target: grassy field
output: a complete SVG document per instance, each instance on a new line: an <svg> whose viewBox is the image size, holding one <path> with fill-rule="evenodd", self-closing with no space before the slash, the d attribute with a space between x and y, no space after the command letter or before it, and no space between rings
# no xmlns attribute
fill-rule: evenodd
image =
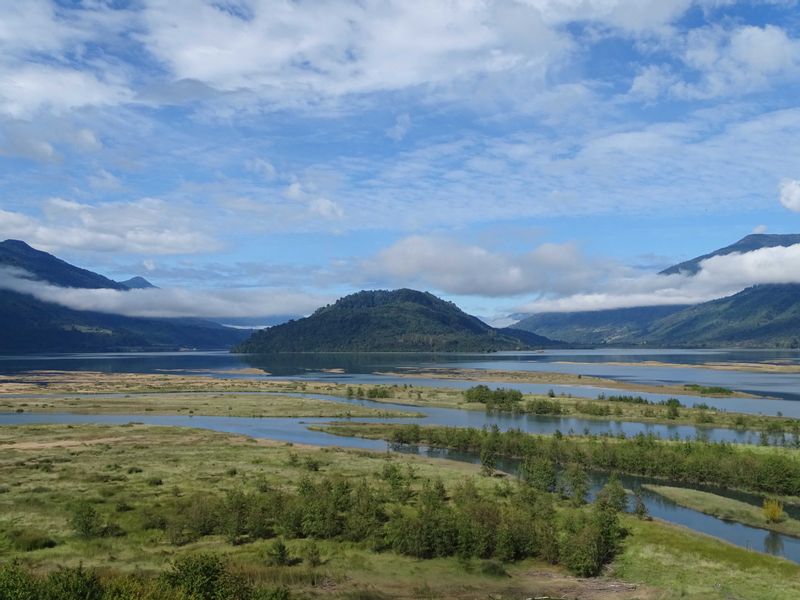
<svg viewBox="0 0 800 600"><path fill-rule="evenodd" d="M406 368L399 375L405 377L419 377L473 381L512 383L522 383L602 387L634 392L656 393L670 395L706 395L710 397L728 397L751 398L756 397L749 394L727 390L719 390L706 394L694 392L681 385L649 385L606 378L568 373L537 371L516 371L481 369L441 368ZM386 374L398 376L395 372Z"/></svg>
<svg viewBox="0 0 800 600"><path fill-rule="evenodd" d="M697 490L649 484L642 486L682 506L729 521L735 522L800 538L800 521L785 516L780 522L768 522L762 508L744 502Z"/></svg>
<svg viewBox="0 0 800 600"><path fill-rule="evenodd" d="M571 577L562 570L532 559L503 566L504 574L486 573L481 560L446 559L418 560L386 552L376 553L357 543L317 541L323 564L317 566L267 567L264 559L271 540L232 545L219 536L208 536L182 546L171 545L164 532L141 527L149 508L166 506L177 499L224 493L230 490L255 490L266 481L270 486L291 487L303 477L335 473L347 478L373 478L390 461L413 471L416 480L440 476L448 489L466 478L474 478L477 486L491 495L506 484L496 478L480 477L475 465L417 457L294 446L198 430L133 425L127 426L25 426L0 428L0 468L3 474L0 503L0 561L16 558L40 572L79 564L106 572L158 573L174 558L203 550L224 554L238 570L254 578L287 585L299 598L324 597L362 599L415 598L498 598L519 599L531 597L649 599L662 598L660 592L646 585L630 585L608 578L584 580ZM79 539L69 524L71 506L86 500L100 513L102 522L113 523L125 536ZM305 540L288 540L290 554L301 557L309 543ZM44 538L55 546L24 551L19 545Z"/></svg>
<svg viewBox="0 0 800 600"><path fill-rule="evenodd" d="M666 526L656 521L642 521L629 517L625 522L631 533L625 543L625 550L612 566L610 574L627 581L644 582L661 590L663 599L714 600L762 600L793 599L800 597L800 566L788 561L779 560L765 554L753 553L680 527Z"/></svg>
<svg viewBox="0 0 800 600"><path fill-rule="evenodd" d="M84 414L140 414L251 417L369 417L392 418L422 416L419 412L390 410L298 396L227 392L194 393L177 392L173 393L135 393L116 395L90 395L66 396L56 395L10 398L0 398L0 412L66 412Z"/></svg>
<svg viewBox="0 0 800 600"><path fill-rule="evenodd" d="M162 414L188 414L244 416L343 416L348 409L355 416L383 416L353 407L339 410L312 401L280 404L266 396L249 398L245 395L259 392L324 394L341 397L363 397L379 402L399 403L410 406L455 408L465 410L485 410L484 404L466 402L462 390L404 385L352 385L324 382L214 378L196 375L113 374L62 372L41 372L12 377L0 377L0 411L47 411L94 412L158 412ZM563 416L573 416L586 419L688 425L789 433L800 432L800 420L774 416L748 415L711 409L682 408L670 415L666 406L636 404L595 399L525 394L523 404L538 399L557 403ZM378 390L384 397L368 397ZM101 394L114 394L118 396L104 398ZM588 406L593 414L586 414Z"/></svg>
<svg viewBox="0 0 800 600"><path fill-rule="evenodd" d="M448 489L468 477L487 493L503 493L504 479L480 477L476 465L411 456L295 446L199 430L145 426L86 426L9 426L0 428L0 468L3 474L0 503L0 560L18 558L40 571L80 564L106 572L158 572L173 558L202 550L224 553L241 573L288 585L299 597L368 598L492 598L517 599L537 597L600 599L741 598L796 598L800 593L800 566L748 551L660 522L644 522L625 516L624 523L631 533L625 540L622 553L609 568L608 576L598 579L574 579L560 569L532 560L506 565L504 577L483 573L481 562L452 559L417 560L387 552L376 553L358 544L331 541L319 542L321 566L266 567L264 557L269 540L232 546L219 536L210 536L183 546L170 545L163 532L141 529L148 507L164 506L177 499L237 489L252 490L265 481L272 486L292 486L302 477L335 472L347 478L374 477L388 461L412 469L418 479L440 476ZM107 522L116 524L127 535L86 540L77 538L69 524L70 507L82 499L91 502ZM24 551L19 548L19 531L32 532L55 542L55 547ZM302 539L287 542L291 554L301 556L308 542Z"/></svg>

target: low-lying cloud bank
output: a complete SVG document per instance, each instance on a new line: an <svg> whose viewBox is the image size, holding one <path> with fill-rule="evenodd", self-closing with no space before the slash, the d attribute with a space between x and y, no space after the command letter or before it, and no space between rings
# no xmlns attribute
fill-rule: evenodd
<svg viewBox="0 0 800 600"><path fill-rule="evenodd" d="M102 312L133 317L157 318L164 317L193 317L214 319L295 314L306 314L329 301L328 297L284 290L243 288L235 288L216 290L160 289L137 289L126 291L107 289L89 289L60 287L34 278L24 270L11 267L0 267L0 289L29 294L42 301L55 303L74 310Z"/></svg>
<svg viewBox="0 0 800 600"><path fill-rule="evenodd" d="M602 289L559 297L543 297L521 307L521 313L585 311L642 306L652 306L678 304L695 304L734 294L749 286L760 284L800 283L800 244L786 247L765 248L745 253L737 253L724 256L716 256L700 262L700 270L696 275L678 274L665 276L652 274L610 281Z"/></svg>
<svg viewBox="0 0 800 600"><path fill-rule="evenodd" d="M392 286L403 285L433 289L449 294L495 298L534 295L534 300L514 307L517 312L553 312L590 311L617 308L699 303L731 295L751 285L775 283L800 283L800 245L760 249L751 252L714 257L703 261L697 274L660 275L647 270L628 267L615 261L589 257L576 244L544 244L527 253L513 254L495 251L442 236L417 236L402 239L362 264L361 271L373 281Z"/></svg>

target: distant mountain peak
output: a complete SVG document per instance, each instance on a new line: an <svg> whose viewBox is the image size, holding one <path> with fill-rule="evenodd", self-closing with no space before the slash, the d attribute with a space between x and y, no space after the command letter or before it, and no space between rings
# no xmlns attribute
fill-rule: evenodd
<svg viewBox="0 0 800 600"><path fill-rule="evenodd" d="M135 276L127 280L119 282L122 285L129 289L159 289L150 282L144 278L140 276Z"/></svg>
<svg viewBox="0 0 800 600"><path fill-rule="evenodd" d="M30 273L37 278L57 286L65 287L94 289L105 288L122 290L127 288L121 284L91 271L77 267L46 252L33 248L24 241L11 239L0 242L0 265L10 266L22 269Z"/></svg>

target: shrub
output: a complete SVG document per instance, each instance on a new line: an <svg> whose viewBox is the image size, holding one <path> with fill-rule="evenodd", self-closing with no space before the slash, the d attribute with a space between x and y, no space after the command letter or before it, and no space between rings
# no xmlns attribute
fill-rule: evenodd
<svg viewBox="0 0 800 600"><path fill-rule="evenodd" d="M43 583L40 598L44 600L102 600L104 593L98 576L94 571L86 570L81 566L75 568L64 568L50 574Z"/></svg>
<svg viewBox="0 0 800 600"><path fill-rule="evenodd" d="M776 523L782 521L784 517L783 504L780 500L769 498L765 498L763 502L763 512L766 520L770 523Z"/></svg>
<svg viewBox="0 0 800 600"><path fill-rule="evenodd" d="M146 479L146 483L149 485L154 487L163 485L163 481L162 478L158 477L150 477Z"/></svg>
<svg viewBox="0 0 800 600"><path fill-rule="evenodd" d="M19 563L15 561L10 563L0 565L0 598L18 600L39 600L41 597L38 581L33 577L31 573L21 567Z"/></svg>
<svg viewBox="0 0 800 600"><path fill-rule="evenodd" d="M286 546L282 539L278 539L269 546L266 552L267 563L271 566L287 566L292 563L292 559Z"/></svg>
<svg viewBox="0 0 800 600"><path fill-rule="evenodd" d="M172 563L169 571L164 574L163 578L168 585L181 591L182 596L194 600L246 600L252 597L252 588L242 578L232 574L227 566L219 556L207 553L191 555L177 559Z"/></svg>
<svg viewBox="0 0 800 600"><path fill-rule="evenodd" d="M57 542L45 534L35 530L15 530L7 534L12 545L16 550L25 552L55 547ZM0 598L4 597L0 593Z"/></svg>
<svg viewBox="0 0 800 600"><path fill-rule="evenodd" d="M83 501L74 506L70 520L70 524L78 536L85 539L96 537L102 532L102 525L100 517L95 507L90 503Z"/></svg>

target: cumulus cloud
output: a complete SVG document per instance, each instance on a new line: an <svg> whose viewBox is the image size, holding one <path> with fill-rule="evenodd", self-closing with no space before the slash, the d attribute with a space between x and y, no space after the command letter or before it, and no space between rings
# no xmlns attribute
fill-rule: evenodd
<svg viewBox="0 0 800 600"><path fill-rule="evenodd" d="M192 210L154 198L147 198L130 202L109 202L91 205L61 198L50 198L42 204L41 216L35 217L26 214L0 209L0 238L20 238L49 252L67 249L106 252L123 252L153 254L179 254L204 252L219 249L220 245L212 235L199 227L203 220L199 220ZM101 183L110 184L108 180L101 179Z"/></svg>
<svg viewBox="0 0 800 600"><path fill-rule="evenodd" d="M103 312L133 317L157 318L162 317L234 318L270 316L292 314L306 314L331 301L330 297L277 289L231 288L222 290L174 289L149 289L124 291L109 289L88 289L59 287L36 279L21 269L3 266L0 270L0 288L31 295L42 301L58 304L74 310Z"/></svg>
<svg viewBox="0 0 800 600"><path fill-rule="evenodd" d="M784 179L780 185L780 201L783 206L794 212L800 212L800 181L793 179Z"/></svg>
<svg viewBox="0 0 800 600"><path fill-rule="evenodd" d="M542 291L563 294L572 293L589 285L591 281L603 278L607 271L622 267L586 258L575 244L543 244L529 252L515 255L491 251L478 245L464 243L447 237L413 235L402 239L363 263L361 272L371 280L399 285L428 287L453 294L499 297Z"/></svg>
<svg viewBox="0 0 800 600"><path fill-rule="evenodd" d="M575 244L542 244L528 252L516 254L491 250L476 244L464 243L448 237L415 235L399 240L360 265L360 280L383 286L401 286L420 287L455 295L490 297L534 296L535 300L516 307L516 312L547 312L590 311L614 308L699 303L733 294L751 285L775 283L800 283L800 245L760 249L755 251L714 257L701 262L699 272L693 276L687 273L660 275L648 269L626 267L616 262L588 256Z"/></svg>
<svg viewBox="0 0 800 600"><path fill-rule="evenodd" d="M517 69L529 69L541 71L569 47L567 36L544 24L541 9L521 3L462 1L450 3L433 3L416 0L397 2L343 2L326 4L324 19L320 19L319 6L302 3L277 3L261 0L234 5L214 2L155 0L147 3L141 15L145 27L140 37L147 48L178 80L195 80L229 95L250 91L266 101L279 105L306 104L347 95L396 90L424 85L441 86L455 80Z"/></svg>
<svg viewBox="0 0 800 600"><path fill-rule="evenodd" d="M763 90L796 76L800 71L800 40L792 37L781 27L769 24L764 26L742 25L730 28L714 25L692 29L682 35L678 35L668 44L676 60L680 62L684 72L679 73L672 66L663 64L650 64L642 66L630 89L631 96L648 100L666 94L682 99L703 100L732 95L739 95Z"/></svg>
<svg viewBox="0 0 800 600"><path fill-rule="evenodd" d="M712 257L701 262L699 271L696 275L682 274L666 275L642 274L610 280L598 288L571 295L556 297L544 294L539 299L520 308L521 312L548 312L589 311L616 308L678 304L695 304L734 294L746 287L761 284L800 283L800 244L787 247L764 248L749 252Z"/></svg>

